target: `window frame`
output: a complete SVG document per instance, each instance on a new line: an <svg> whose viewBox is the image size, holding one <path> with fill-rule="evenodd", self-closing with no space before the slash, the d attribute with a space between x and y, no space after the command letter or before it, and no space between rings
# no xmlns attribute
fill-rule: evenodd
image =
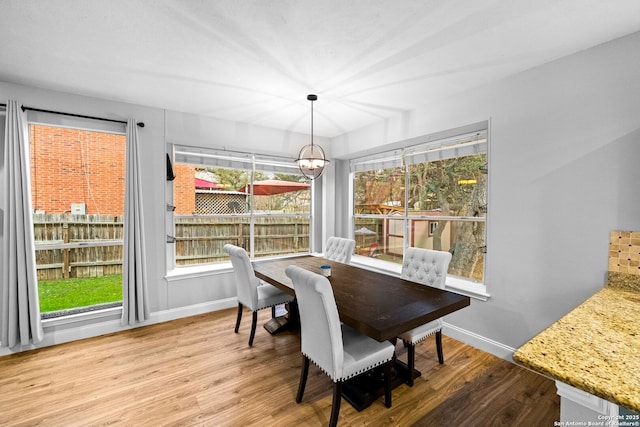
<svg viewBox="0 0 640 427"><path fill-rule="evenodd" d="M483 222L485 226L485 240L483 280L479 281L449 274L446 281L445 288L486 302L490 297L487 286L488 281L487 260L487 242L489 238L489 211L482 217L439 217L420 215L410 215L407 208L409 172L405 160L408 153L415 153L427 148L445 145L447 140L463 139L469 134L477 133L486 137L486 149L482 152L486 153L487 170L490 162L490 123L487 121L461 128L415 138L394 144L391 149L382 150L361 156L354 156L346 160L350 163L349 178L349 231L351 238L358 238L355 234L355 223L357 218L394 219L404 221L403 252L409 245L411 221L416 220L422 220L427 221L449 219L457 221L470 221ZM355 213L355 172L366 170L363 165L367 160L376 163L380 169L385 168L402 166L405 174L405 192L404 209L402 215L360 214ZM368 268L400 276L402 265L391 261L354 254L352 258L352 263ZM489 201L489 174L486 170L486 196Z"/></svg>
<svg viewBox="0 0 640 427"><path fill-rule="evenodd" d="M73 116L38 110L27 110L26 118L29 142L31 145L31 125L43 126L99 133L114 134L126 137L126 123L99 120L77 116ZM105 313L122 313L122 299L118 302L96 304L89 306L75 307L57 311L41 312L42 325L55 325L73 322L76 318L91 319L105 317ZM61 243L39 244L34 241L35 250L60 249L73 249L97 247L124 246L124 238L119 240L94 241L79 243ZM124 154L124 165L126 171L127 142L125 137ZM123 188L122 198L124 204L125 192ZM122 179L126 180L126 172ZM124 205L122 216L124 217Z"/></svg>
<svg viewBox="0 0 640 427"><path fill-rule="evenodd" d="M248 212L229 214L207 214L206 217L221 217L248 218L250 231L248 252L250 259L284 258L311 253L311 246L313 225L314 193L314 181L310 181L310 200L309 211L304 213L260 213L254 212L255 200L250 200ZM204 166L248 170L250 182L254 181L255 172L276 173L280 172L304 176L295 163L295 158L271 155L248 151L233 151L223 147L215 147L207 148L169 142L167 146L167 153L173 166L177 164L202 165ZM284 218L302 216L308 218L309 226L309 251L255 258L255 219L260 218ZM178 265L176 261L175 229L175 216L173 211L174 189L171 181L167 181L165 195L167 207L167 213L165 222L167 233L166 253L167 269L166 280L171 281L191 277L207 276L211 273L229 271L231 267L231 261L225 261L185 265ZM223 157L225 152L229 157L217 165L197 161L198 156L211 158L217 156ZM250 198L253 199L253 186L251 186ZM242 168L243 165L250 165L250 168ZM193 161L183 161L189 158Z"/></svg>

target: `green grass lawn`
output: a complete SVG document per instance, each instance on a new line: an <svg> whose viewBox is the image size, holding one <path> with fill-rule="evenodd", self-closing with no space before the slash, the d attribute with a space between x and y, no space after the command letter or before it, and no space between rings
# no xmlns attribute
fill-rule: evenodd
<svg viewBox="0 0 640 427"><path fill-rule="evenodd" d="M40 312L46 312L55 311L106 303L120 301L122 300L122 275L111 275L110 276L83 278L75 278L51 280L42 280L38 282L40 305Z"/></svg>

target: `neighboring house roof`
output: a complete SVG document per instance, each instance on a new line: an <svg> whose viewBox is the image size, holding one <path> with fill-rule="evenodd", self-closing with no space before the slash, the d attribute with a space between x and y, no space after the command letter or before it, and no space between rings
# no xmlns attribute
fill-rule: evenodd
<svg viewBox="0 0 640 427"><path fill-rule="evenodd" d="M202 189L224 189L224 185L220 184L216 182L209 181L202 179L198 178L194 178L195 183L194 181L195 188Z"/></svg>

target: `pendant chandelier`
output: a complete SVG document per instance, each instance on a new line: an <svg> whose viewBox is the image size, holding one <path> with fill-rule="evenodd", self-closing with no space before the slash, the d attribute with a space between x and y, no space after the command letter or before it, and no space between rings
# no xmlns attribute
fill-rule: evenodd
<svg viewBox="0 0 640 427"><path fill-rule="evenodd" d="M313 102L317 100L317 96L313 94L308 94L307 100L311 101L311 143L303 147L300 151L297 159L296 160L300 169L304 176L311 180L320 177L327 163L329 163L322 148L318 145L314 145L313 140Z"/></svg>

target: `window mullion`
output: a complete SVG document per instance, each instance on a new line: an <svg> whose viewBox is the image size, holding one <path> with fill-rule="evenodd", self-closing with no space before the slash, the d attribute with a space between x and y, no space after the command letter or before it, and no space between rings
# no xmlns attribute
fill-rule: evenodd
<svg viewBox="0 0 640 427"><path fill-rule="evenodd" d="M249 244L250 248L249 255L252 260L255 256L255 247L254 243L255 237L255 216L254 209L255 205L254 192L255 163L255 156L252 156L252 168L250 172L250 197L249 195L250 203L250 237Z"/></svg>
<svg viewBox="0 0 640 427"><path fill-rule="evenodd" d="M409 199L409 181L410 183L409 174L409 168L405 165L404 152L403 150L402 156L403 168L405 172L405 189L404 194L405 198L404 205L404 227L403 252L407 247L411 246L410 235L410 222L408 219L408 215L409 205L408 207Z"/></svg>

